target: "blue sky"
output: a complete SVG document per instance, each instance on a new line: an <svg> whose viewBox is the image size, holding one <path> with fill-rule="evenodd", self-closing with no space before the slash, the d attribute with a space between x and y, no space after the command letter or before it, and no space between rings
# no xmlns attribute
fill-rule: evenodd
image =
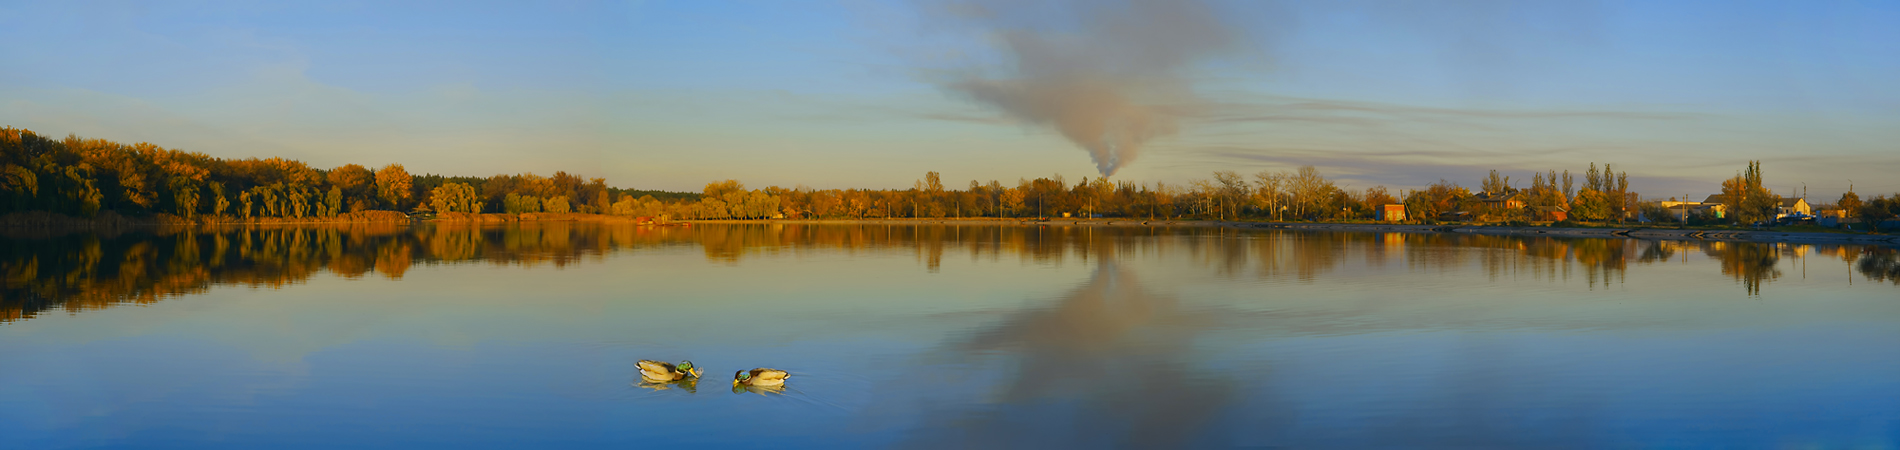
<svg viewBox="0 0 1900 450"><path fill-rule="evenodd" d="M708 181L735 177L752 186L907 187L925 171L940 171L951 184L1063 174L1072 181L1097 172L1088 155L1048 127L1032 124L947 89L944 79L966 73L1009 71L1010 61L991 30L959 25L940 2L309 2L31 2L0 0L0 123L50 134L148 142L222 157L285 156L319 165L402 163L414 172L478 175L565 170L636 188L696 191ZM1185 182L1217 170L1285 170L1311 163L1349 187L1413 188L1443 178L1473 186L1489 168L1523 179L1549 169L1582 171L1592 162L1616 164L1646 197L1705 196L1752 159L1762 159L1770 187L1786 195L1805 183L1812 198L1833 200L1852 179L1862 193L1900 190L1900 54L1900 2L1363 1L1210 3L1238 42L1179 70L1199 107L1115 176L1123 180ZM1043 32L1062 34L1065 0L1052 0Z"/></svg>

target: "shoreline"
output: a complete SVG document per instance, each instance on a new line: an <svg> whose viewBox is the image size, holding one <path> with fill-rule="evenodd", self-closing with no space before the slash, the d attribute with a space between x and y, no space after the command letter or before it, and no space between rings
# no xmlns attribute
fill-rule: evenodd
<svg viewBox="0 0 1900 450"><path fill-rule="evenodd" d="M965 218L961 219L821 219L719 220L686 220L682 223L733 223L801 224L974 225L1135 227L1213 227L1237 229L1269 229L1311 231L1428 233L1446 233L1499 236L1639 239L1654 240L1822 244L1847 244L1900 246L1900 235L1770 231L1760 230L1717 230L1667 229L1636 227L1602 228L1568 228L1467 225L1434 225L1355 223L1251 222L1239 221L1084 219L1052 219L1044 220L1022 219Z"/></svg>
<svg viewBox="0 0 1900 450"><path fill-rule="evenodd" d="M1093 227L1216 227L1220 228L1350 232L1448 233L1499 236L1645 239L1650 240L1877 245L1900 246L1900 235L1750 230L1709 230L1632 227L1598 228L1560 228L1525 226L1392 224L1384 223L1333 223L1059 218L973 218L901 219L883 218L879 219L827 219L681 220L670 222L670 226L702 224L920 225L1088 226ZM426 223L497 225L511 223L560 222L576 221L610 223L630 223L630 217L578 213L505 215L501 214L458 214L426 220L410 220L400 213L378 211L349 214L329 220L271 218L247 220L191 222L168 217L130 218L111 214L97 218L83 219L48 213L11 214L0 221L0 229L18 232L24 229L77 231L153 227L165 228L196 227L336 225L392 225L407 226Z"/></svg>

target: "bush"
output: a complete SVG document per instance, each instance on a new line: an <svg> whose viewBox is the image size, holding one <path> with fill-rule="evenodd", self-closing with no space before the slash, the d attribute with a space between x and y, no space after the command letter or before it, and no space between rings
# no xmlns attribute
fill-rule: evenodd
<svg viewBox="0 0 1900 450"><path fill-rule="evenodd" d="M1724 223L1724 219L1718 218L1712 211L1704 210L1690 213L1686 219L1687 224L1693 226L1697 226L1718 225Z"/></svg>
<svg viewBox="0 0 1900 450"><path fill-rule="evenodd" d="M1658 203L1645 203L1638 206L1639 212L1642 220L1647 222L1656 223L1663 223L1676 222L1673 215L1668 209L1664 208Z"/></svg>
<svg viewBox="0 0 1900 450"><path fill-rule="evenodd" d="M526 196L513 193L509 193L504 198L504 212L511 214L531 213L540 212L544 203L540 198L533 196Z"/></svg>

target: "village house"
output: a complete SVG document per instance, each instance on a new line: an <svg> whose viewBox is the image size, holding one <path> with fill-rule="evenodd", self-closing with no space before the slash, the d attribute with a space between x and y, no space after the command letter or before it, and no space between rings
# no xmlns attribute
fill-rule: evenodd
<svg viewBox="0 0 1900 450"><path fill-rule="evenodd" d="M1519 199L1518 192L1512 191L1513 192L1495 193L1481 192L1475 195L1474 197L1490 206L1493 210L1506 209L1521 209L1526 205L1523 200Z"/></svg>
<svg viewBox="0 0 1900 450"><path fill-rule="evenodd" d="M1812 206L1806 202L1804 198L1794 198L1790 199L1783 199L1781 203L1778 207L1777 218L1785 217L1793 215L1813 216L1813 211Z"/></svg>
<svg viewBox="0 0 1900 450"><path fill-rule="evenodd" d="M1680 222L1685 221L1691 215L1705 214L1717 218L1725 218L1725 206L1718 202L1714 203L1679 201L1661 201L1657 203L1669 212L1668 220Z"/></svg>
<svg viewBox="0 0 1900 450"><path fill-rule="evenodd" d="M1793 215L1799 215L1812 216L1813 212L1811 205L1803 198L1783 198L1777 206L1776 219L1787 217ZM1724 210L1722 205L1727 197L1716 193L1707 197L1701 204L1706 207L1711 206L1716 208L1717 217L1723 217Z"/></svg>
<svg viewBox="0 0 1900 450"><path fill-rule="evenodd" d="M1440 220L1462 220L1485 219L1497 220L1498 217L1504 217L1507 212L1525 209L1526 204L1515 191L1501 193L1481 192L1472 196L1481 206L1472 211L1460 211L1446 212L1447 216Z"/></svg>

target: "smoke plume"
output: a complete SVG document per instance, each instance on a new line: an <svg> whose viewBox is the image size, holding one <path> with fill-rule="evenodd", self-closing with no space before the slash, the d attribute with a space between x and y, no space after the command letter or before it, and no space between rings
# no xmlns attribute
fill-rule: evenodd
<svg viewBox="0 0 1900 450"><path fill-rule="evenodd" d="M1195 62L1229 49L1235 38L1211 7L1197 0L1137 0L1115 1L1081 0L982 0L961 4L951 16L994 40L1004 53L989 65L945 82L945 88L1032 126L1049 127L1089 152L1102 175L1111 175L1134 159L1147 141L1176 132L1178 118L1197 102L1184 72Z"/></svg>

